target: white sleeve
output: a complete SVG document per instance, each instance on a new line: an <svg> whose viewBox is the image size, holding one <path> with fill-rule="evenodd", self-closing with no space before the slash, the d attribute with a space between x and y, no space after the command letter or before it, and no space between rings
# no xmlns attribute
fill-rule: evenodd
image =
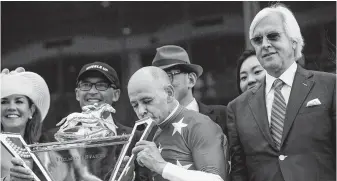
<svg viewBox="0 0 337 181"><path fill-rule="evenodd" d="M162 177L168 180L173 181L224 181L219 175L211 174L213 173L208 173L200 171L194 170L187 170L183 168L173 164L169 163L167 163L164 168L163 170Z"/></svg>

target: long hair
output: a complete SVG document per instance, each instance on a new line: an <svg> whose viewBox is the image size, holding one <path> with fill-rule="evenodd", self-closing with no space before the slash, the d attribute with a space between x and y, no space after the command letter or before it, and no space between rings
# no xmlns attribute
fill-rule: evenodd
<svg viewBox="0 0 337 181"><path fill-rule="evenodd" d="M42 125L40 119L41 121L41 115L37 107L35 110L35 111L32 116L32 119L28 119L28 120L25 127L23 138L27 144L32 144L38 142L41 134ZM33 104L32 100L29 97L25 96L27 99L29 104L29 108L32 108ZM1 130L3 130L3 126L1 123Z"/></svg>
<svg viewBox="0 0 337 181"><path fill-rule="evenodd" d="M42 119L38 108L36 107L35 111L32 116L32 119L30 119L27 121L24 133L24 139L27 143L28 144L32 144L38 142L41 134L42 125L40 120ZM33 103L31 99L27 97L29 104L30 109L33 105Z"/></svg>
<svg viewBox="0 0 337 181"><path fill-rule="evenodd" d="M2 84L1 93L1 98L9 96L15 94L19 95L23 95L27 98L29 107L36 106L35 112L32 113L32 119L27 120L25 128L23 137L25 141L29 144L35 143L39 140L41 133L42 124L48 112L50 105L50 95L48 85L42 77L36 73L32 72L26 72L23 67L19 67L9 73L9 69L3 69L1 73L1 80ZM3 127L1 124L1 130Z"/></svg>

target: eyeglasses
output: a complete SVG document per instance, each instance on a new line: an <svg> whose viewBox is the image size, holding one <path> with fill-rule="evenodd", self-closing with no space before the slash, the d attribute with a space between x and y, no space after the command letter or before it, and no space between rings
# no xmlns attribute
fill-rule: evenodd
<svg viewBox="0 0 337 181"><path fill-rule="evenodd" d="M272 32L265 35L266 36L269 43L271 42L275 42L279 40L281 36L280 34L285 32ZM263 36L259 35L261 36L257 36L251 39L252 46L253 45L258 46L262 45L263 40Z"/></svg>
<svg viewBox="0 0 337 181"><path fill-rule="evenodd" d="M91 90L92 86L94 85L96 89L96 90L101 91L105 91L109 88L111 87L115 89L117 88L111 84L110 84L103 82L94 83L86 82L82 82L78 84L78 88L82 91L87 91Z"/></svg>
<svg viewBox="0 0 337 181"><path fill-rule="evenodd" d="M175 70L177 71L166 72L171 82L172 83L174 79L174 76L182 73L186 73L179 70Z"/></svg>

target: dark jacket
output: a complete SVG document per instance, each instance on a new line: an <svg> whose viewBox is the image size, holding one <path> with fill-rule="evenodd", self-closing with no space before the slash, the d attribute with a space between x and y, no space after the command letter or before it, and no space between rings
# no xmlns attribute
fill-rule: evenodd
<svg viewBox="0 0 337 181"><path fill-rule="evenodd" d="M226 136L227 136L227 126L226 122L227 116L227 110L226 106L220 105L206 105L198 101L199 111L201 113L210 117L211 121L212 120L220 126Z"/></svg>

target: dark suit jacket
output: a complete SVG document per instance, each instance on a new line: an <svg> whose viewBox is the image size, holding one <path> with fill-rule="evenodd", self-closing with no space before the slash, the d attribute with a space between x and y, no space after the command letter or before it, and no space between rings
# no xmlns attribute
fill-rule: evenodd
<svg viewBox="0 0 337 181"><path fill-rule="evenodd" d="M210 117L211 121L212 120L220 126L227 137L227 128L226 124L227 114L227 110L226 106L220 105L206 105L198 101L199 111L201 113Z"/></svg>
<svg viewBox="0 0 337 181"><path fill-rule="evenodd" d="M265 83L255 89L246 92L228 104L228 131L231 155L232 155L232 169L231 176L233 181L251 180L262 181L319 181L336 180L336 102L336 75L322 72L309 71L298 66L295 76L287 108L280 151L278 151L271 137L265 102ZM308 101L318 98L322 104L310 107L306 106Z"/></svg>

